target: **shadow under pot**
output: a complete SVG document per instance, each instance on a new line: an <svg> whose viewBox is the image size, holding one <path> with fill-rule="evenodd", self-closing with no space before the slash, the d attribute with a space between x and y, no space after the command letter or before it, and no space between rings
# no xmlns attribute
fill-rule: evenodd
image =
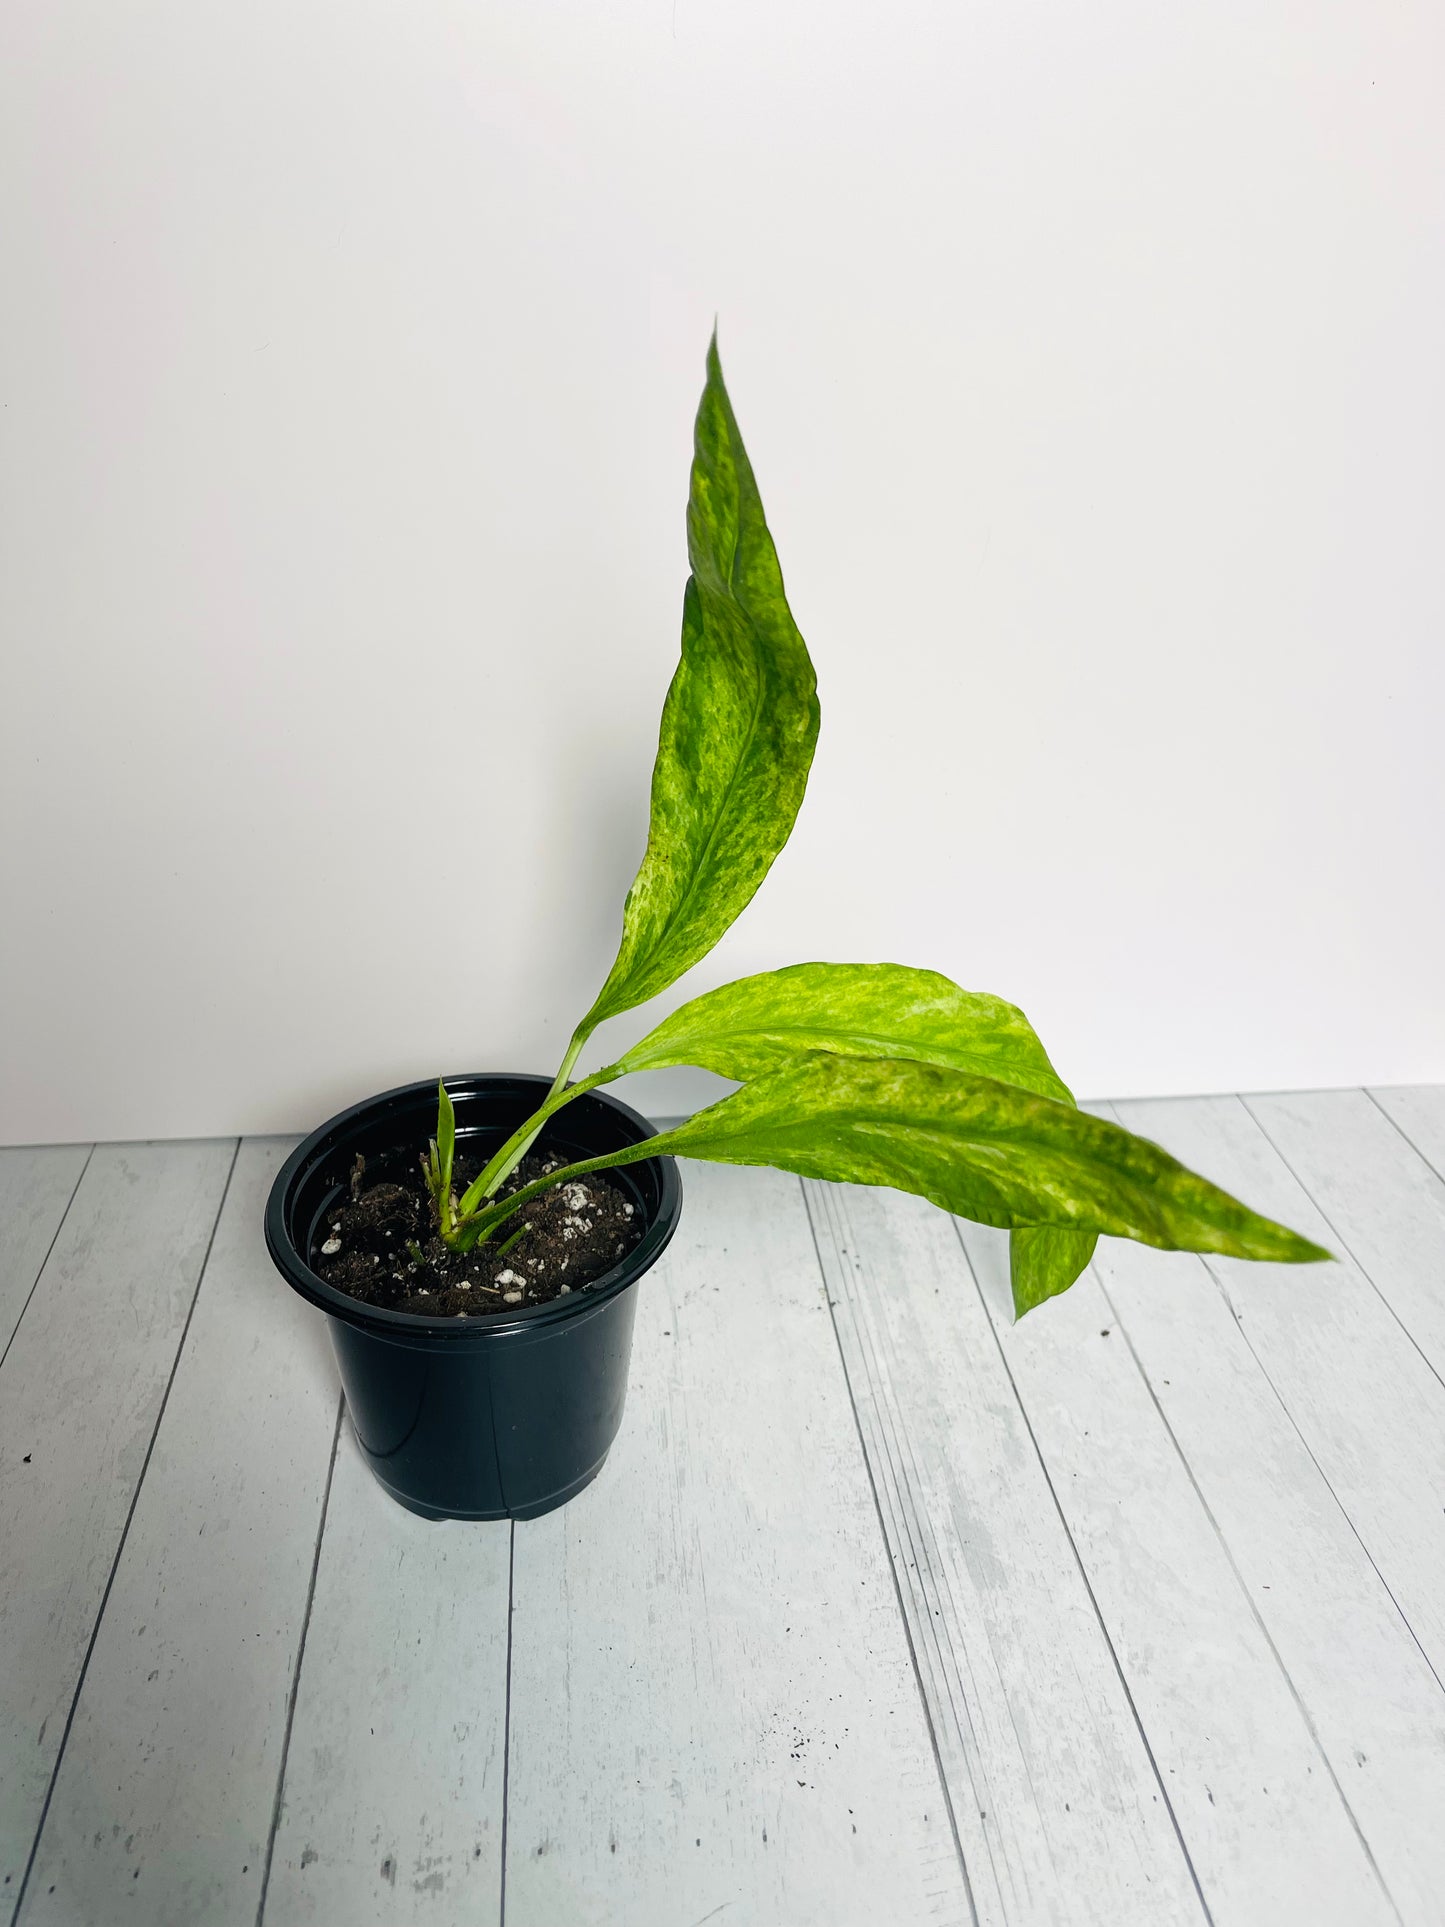
<svg viewBox="0 0 1445 1927"><path fill-rule="evenodd" d="M640 1216L643 1236L624 1258L585 1289L534 1307L479 1317L422 1317L364 1304L324 1281L307 1263L320 1227L348 1196L351 1169L358 1152L371 1163L404 1144L422 1149L436 1128L436 1084L424 1081L384 1093L335 1116L305 1139L281 1167L267 1201L265 1231L268 1252L287 1283L326 1313L352 1428L376 1479L397 1502L428 1519L527 1519L561 1506L598 1474L620 1426L626 1393L637 1284L674 1235L681 1207L681 1182L671 1157L645 1160L608 1173ZM550 1087L543 1077L496 1074L445 1079L456 1110L458 1150L485 1159L538 1107ZM576 1100L550 1121L538 1146L573 1162L644 1141L656 1133L641 1115L612 1097L594 1091Z"/></svg>

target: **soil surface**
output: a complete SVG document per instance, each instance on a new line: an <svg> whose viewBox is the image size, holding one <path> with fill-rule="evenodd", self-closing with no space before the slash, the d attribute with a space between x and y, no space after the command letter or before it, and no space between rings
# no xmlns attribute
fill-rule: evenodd
<svg viewBox="0 0 1445 1927"><path fill-rule="evenodd" d="M468 1253L451 1253L435 1233L431 1204L415 1147L400 1147L351 1172L348 1196L326 1217L307 1261L324 1281L363 1303L425 1317L507 1315L590 1287L639 1242L645 1227L641 1212L605 1174L595 1174L540 1194L497 1230L488 1243ZM558 1158L531 1153L497 1192L503 1198L562 1166ZM458 1146L453 1187L458 1197L482 1168L480 1159L465 1157Z"/></svg>

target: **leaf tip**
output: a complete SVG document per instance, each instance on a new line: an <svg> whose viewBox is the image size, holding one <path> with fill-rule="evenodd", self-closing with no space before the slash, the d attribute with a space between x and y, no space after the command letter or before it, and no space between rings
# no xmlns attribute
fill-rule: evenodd
<svg viewBox="0 0 1445 1927"><path fill-rule="evenodd" d="M706 373L703 402L704 407L710 396L721 402L728 416L730 433L735 440L738 432L735 421L731 419L731 402L721 363L717 322L715 318L706 356Z"/></svg>
<svg viewBox="0 0 1445 1927"><path fill-rule="evenodd" d="M1291 1255L1290 1262L1306 1263L1337 1262L1336 1254L1326 1248L1293 1233L1295 1248Z"/></svg>

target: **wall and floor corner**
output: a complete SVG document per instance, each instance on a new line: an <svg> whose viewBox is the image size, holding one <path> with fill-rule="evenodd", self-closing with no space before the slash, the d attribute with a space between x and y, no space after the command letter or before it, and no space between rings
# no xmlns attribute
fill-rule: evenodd
<svg viewBox="0 0 1445 1927"><path fill-rule="evenodd" d="M1445 266L1445 16L1428 4L1154 6L647 0L586 4L119 6L57 0L0 19L0 808L0 1143L300 1128L365 1091L441 1069L551 1067L606 967L643 831L656 716L677 648L689 427L713 314L824 701L824 735L799 830L751 912L679 996L746 971L813 957L908 960L1021 1001L1078 1090L1119 1095L1445 1079L1442 696ZM707 1094L702 1079L634 1094L669 1110Z"/></svg>

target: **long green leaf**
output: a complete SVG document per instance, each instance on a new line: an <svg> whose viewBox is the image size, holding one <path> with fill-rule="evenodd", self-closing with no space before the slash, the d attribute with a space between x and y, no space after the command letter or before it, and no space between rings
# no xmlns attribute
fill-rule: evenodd
<svg viewBox="0 0 1445 1927"><path fill-rule="evenodd" d="M787 604L779 565L753 474L726 391L714 337L697 419L687 523L691 574L684 597L681 660L665 701L653 779L648 844L625 904L621 945L616 962L578 1034L662 991L710 950L750 900L786 841L803 797L819 726L814 670Z"/></svg>
<svg viewBox="0 0 1445 1927"><path fill-rule="evenodd" d="M925 1195L954 1213L997 1225L1065 1224L1160 1246L1285 1261L1320 1257L1320 1248L1253 1212L1149 1142L1108 1122L993 1080L910 1061L863 1060L821 1055L757 1081L667 1135L670 1150L727 1162L772 1164L837 1181L890 1184Z"/></svg>
<svg viewBox="0 0 1445 1927"><path fill-rule="evenodd" d="M990 995L967 992L939 973L893 964L807 963L744 978L699 996L678 1009L625 1054L617 1066L621 1072L693 1064L743 1082L787 1067L801 1055L823 1052L863 1058L910 1058L990 1077L1066 1102L1073 1101L1024 1015L1016 1007Z"/></svg>
<svg viewBox="0 0 1445 1927"><path fill-rule="evenodd" d="M676 1128L636 1145L572 1167L579 1174L669 1153L728 1163L774 1166L824 1180L886 1185L922 1195L957 1215L1000 1227L1055 1225L1135 1239L1146 1244L1291 1263L1326 1258L1329 1254L1297 1234L1253 1212L1152 1143L1066 1105L993 1080L914 1061L848 1058L824 1053L758 1079ZM530 1186L491 1210L499 1219L533 1194Z"/></svg>

